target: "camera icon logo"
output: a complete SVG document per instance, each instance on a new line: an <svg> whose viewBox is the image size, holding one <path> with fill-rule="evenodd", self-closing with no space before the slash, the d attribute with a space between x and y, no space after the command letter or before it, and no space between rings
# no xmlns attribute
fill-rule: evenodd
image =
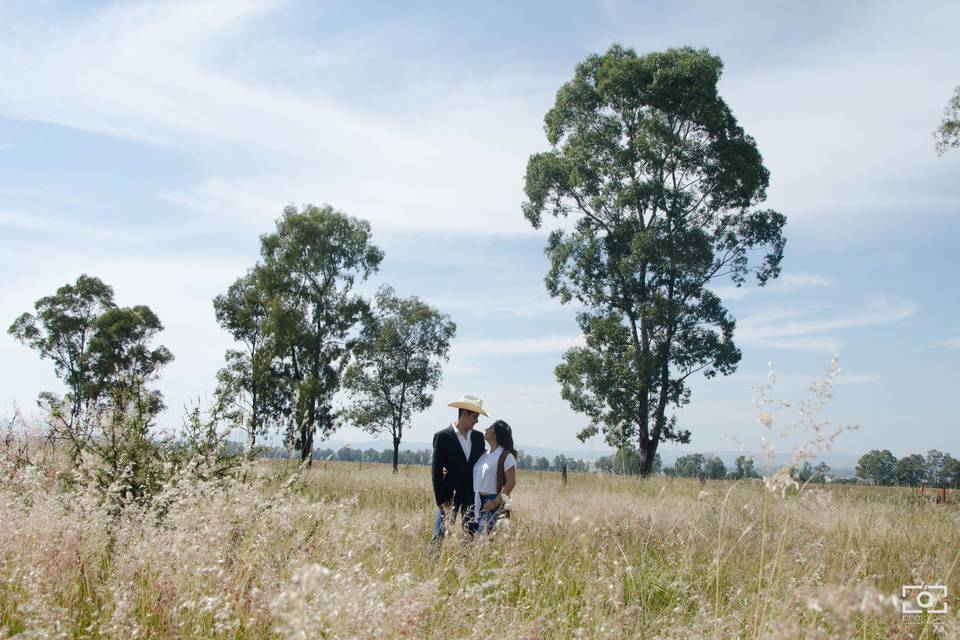
<svg viewBox="0 0 960 640"><path fill-rule="evenodd" d="M929 614L944 614L948 612L947 597L947 587L943 585L902 585L902 614L919 614L925 612Z"/></svg>

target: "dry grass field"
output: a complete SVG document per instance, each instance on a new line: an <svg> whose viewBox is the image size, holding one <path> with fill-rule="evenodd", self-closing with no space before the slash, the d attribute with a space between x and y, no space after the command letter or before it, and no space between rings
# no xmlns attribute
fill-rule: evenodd
<svg viewBox="0 0 960 640"><path fill-rule="evenodd" d="M693 479L645 479L573 474L565 488L556 473L520 472L511 527L493 537L466 543L452 536L436 548L429 544L433 515L429 468L409 467L394 476L387 465L321 463L299 474L292 465L258 463L229 481L201 482L185 478L170 485L148 508L108 506L81 483L71 485L43 464L17 467L5 459L0 476L0 638L644 638L960 638L956 595L960 589L960 507L919 502L911 490L811 486L781 494L768 491L761 482L708 482L704 489ZM901 584L942 583L950 589L949 614L905 620L899 598Z"/></svg>

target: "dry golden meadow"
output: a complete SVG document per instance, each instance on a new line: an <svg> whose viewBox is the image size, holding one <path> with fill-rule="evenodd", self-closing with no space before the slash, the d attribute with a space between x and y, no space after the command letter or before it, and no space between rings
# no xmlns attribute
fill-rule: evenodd
<svg viewBox="0 0 960 640"><path fill-rule="evenodd" d="M957 610L960 507L918 501L913 490L813 485L779 494L756 482L708 482L704 489L693 479L647 479L573 474L565 488L556 473L520 472L511 527L491 538L466 542L451 537L438 548L429 546L433 515L429 468L410 467L393 476L388 465L321 463L299 473L293 465L259 462L229 480L200 481L185 477L171 483L148 507L117 508L86 485L55 474L53 464L16 465L7 457L0 472L0 637L37 638L838 638L960 638ZM898 596L903 583L945 583L950 590L950 612L927 622L903 619Z"/></svg>

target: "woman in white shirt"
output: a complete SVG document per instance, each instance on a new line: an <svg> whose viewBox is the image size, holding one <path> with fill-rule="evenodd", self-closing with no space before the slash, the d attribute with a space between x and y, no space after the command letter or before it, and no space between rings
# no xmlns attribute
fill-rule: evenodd
<svg viewBox="0 0 960 640"><path fill-rule="evenodd" d="M509 515L504 508L516 483L516 475L517 453L514 447L511 427L504 420L497 420L485 429L484 436L488 444L488 449L473 466L475 499L475 508L477 516L477 533L486 533L490 531L500 514Z"/></svg>

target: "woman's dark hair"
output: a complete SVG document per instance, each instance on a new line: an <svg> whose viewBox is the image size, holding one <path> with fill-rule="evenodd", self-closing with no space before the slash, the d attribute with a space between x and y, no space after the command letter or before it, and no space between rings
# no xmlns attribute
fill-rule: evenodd
<svg viewBox="0 0 960 640"><path fill-rule="evenodd" d="M512 434L512 430L509 424L502 420L496 420L492 425L498 446L502 447L517 457L517 452L515 448Z"/></svg>

